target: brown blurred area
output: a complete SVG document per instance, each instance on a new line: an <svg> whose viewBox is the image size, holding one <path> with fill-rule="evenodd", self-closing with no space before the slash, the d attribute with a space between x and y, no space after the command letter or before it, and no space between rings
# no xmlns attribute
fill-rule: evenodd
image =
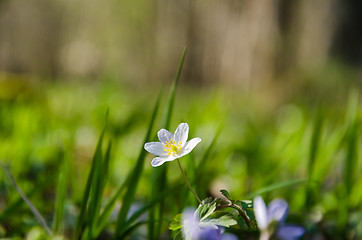
<svg viewBox="0 0 362 240"><path fill-rule="evenodd" d="M172 76L175 70L181 50L185 45L188 49L186 64L183 74L185 80L191 84L207 86L217 84L228 86L236 86L246 89L289 81L301 73L318 71L336 63L359 73L362 63L362 35L360 27L362 20L362 2L357 0L280 0L276 1L264 0L142 0L77 1L67 0L62 1L38 0L0 0L0 73L5 74L18 74L55 81L62 81L66 79L97 79L107 76L129 84L157 84Z"/></svg>

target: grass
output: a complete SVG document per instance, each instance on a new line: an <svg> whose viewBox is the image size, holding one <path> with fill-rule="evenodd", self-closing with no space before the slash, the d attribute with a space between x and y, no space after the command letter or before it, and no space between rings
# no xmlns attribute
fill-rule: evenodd
<svg viewBox="0 0 362 240"><path fill-rule="evenodd" d="M2 162L6 169L0 177L0 237L16 237L21 238L38 235L47 238L51 235L68 239L152 239L181 237L168 231L168 225L175 216L189 206L197 207L198 203L189 191L175 162L167 163L158 168L152 168L150 162L152 158L143 148L145 142L156 140L158 130L163 127L173 132L181 121L190 124L190 137L201 137L202 141L194 151L180 160L190 183L202 199L226 189L237 199L250 199L260 194L268 202L277 196L289 201L291 214L288 220L305 226L308 238L320 234L329 239L362 239L361 219L362 195L361 161L358 150L360 146L360 113L358 93L351 90L348 101L332 104L327 101L314 105L300 97L266 107L262 100L244 97L227 90L200 89L196 91L184 87L181 72L186 53L184 49L170 90L166 83L162 91L157 88L147 92L135 89L138 94L130 93L111 82L95 87L90 84L83 92L74 83L49 85L44 88L44 94L40 96L35 92L22 97L17 96L0 100L0 150Z"/></svg>

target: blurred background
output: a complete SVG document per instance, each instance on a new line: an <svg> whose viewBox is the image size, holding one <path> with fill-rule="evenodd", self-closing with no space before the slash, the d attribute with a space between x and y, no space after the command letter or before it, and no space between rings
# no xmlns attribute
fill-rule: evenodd
<svg viewBox="0 0 362 240"><path fill-rule="evenodd" d="M235 87L239 89L274 88L284 87L290 90L301 85L300 81L317 81L328 86L340 80L345 83L356 82L357 77L339 77L334 75L341 71L346 71L359 74L362 62L361 32L359 26L362 17L360 1L322 0L317 2L312 0L242 1L229 0L225 1L168 1L164 0L108 1L60 1L30 0L25 2L20 0L0 0L0 71L6 74L20 74L27 78L33 78L51 81L61 81L79 78L89 81L109 77L127 85L158 85L174 73L175 66L182 47L188 47L188 56L183 75L186 83L201 86L219 85Z"/></svg>
<svg viewBox="0 0 362 240"><path fill-rule="evenodd" d="M210 163L205 169L197 186L200 196L217 195L220 188L227 188L236 199L248 198L249 194L272 184L309 178L315 181L316 185L297 184L262 195L268 201L275 197L283 197L289 201L294 211L308 210L316 222L345 214L345 210L338 210L341 197L353 192L348 204L355 214L349 216L355 229L353 236L362 236L362 193L361 160L357 152L353 157L353 170L348 170L345 161L351 158L346 141L348 129L356 122L360 122L358 92L361 87L362 67L362 2L357 0L223 0L135 0L131 1L119 0L98 1L0 0L0 160L7 165L20 186L51 223L53 209L60 162L70 159L71 182L67 193L69 199L66 206L67 230L73 226L98 137L104 124L106 111L110 110L107 136L113 143L110 179L105 192L106 200L126 177L139 153L156 98L163 87L162 106L166 105L168 90L176 71L182 48L187 46L187 54L182 72L170 132L174 131L180 122L189 122L190 136L203 138L202 144L183 163L191 178L197 178L191 171L217 135L215 149L208 156ZM0 236L24 236L37 222L4 175L0 173ZM137 201L144 202L149 193L149 180L152 175L149 155L136 197ZM154 133L160 128L164 111L160 112ZM345 181L354 182L347 190L343 187ZM171 174L170 183L182 176ZM179 206L192 205L194 201L190 199ZM170 171L178 171L177 166L170 164ZM304 218L297 214L296 219L302 223ZM166 217L173 218L176 209ZM352 178L345 180L348 171ZM361 145L357 139L356 150ZM356 139L360 138L358 128Z"/></svg>

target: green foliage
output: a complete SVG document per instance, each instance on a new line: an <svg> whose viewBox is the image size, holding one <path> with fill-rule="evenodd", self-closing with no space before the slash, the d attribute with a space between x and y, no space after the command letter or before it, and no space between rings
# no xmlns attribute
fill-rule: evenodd
<svg viewBox="0 0 362 240"><path fill-rule="evenodd" d="M16 190L24 201L28 206L31 210L34 215L40 224L48 235L48 236L52 236L52 233L46 222L44 218L36 208L33 204L19 187L11 173L1 164L0 165L0 166L9 178L11 183Z"/></svg>
<svg viewBox="0 0 362 240"><path fill-rule="evenodd" d="M101 201L107 175L109 160L110 142L107 152L105 156L103 156L102 149L103 140L106 128L105 126L98 140L97 146L94 154L90 172L88 178L81 205L81 209L79 214L74 232L74 238L79 239L82 235L82 239L83 238L93 239L94 230L99 213ZM83 234L85 232L88 234Z"/></svg>
<svg viewBox="0 0 362 240"><path fill-rule="evenodd" d="M197 150L184 157L180 161L196 193L206 199L196 210L202 224L226 227L226 231L244 237L259 236L251 199L260 194L267 201L279 197L288 201L291 213L286 221L306 226L309 236L344 239L348 236L361 237L362 187L360 147L361 113L357 91L351 91L348 101L310 103L310 99L296 96L274 104L260 100L260 96L253 92L247 97L240 93L234 94L228 90L187 88L186 84L180 84L180 74L185 55L184 50L170 92L162 91L157 102L155 94L160 86L134 93L107 81L87 86L70 83L55 84L45 87L41 95L34 93L11 100L0 99L0 147L1 161L16 182L12 182L5 171L0 177L0 237L24 239L28 236L39 238L52 234L70 239L122 239L147 237L151 239L180 236L181 214L186 207L197 207L197 203L187 188L175 163L170 163L158 168L152 168L143 146L146 141L152 141L158 128L172 129L173 122L188 122L193 129L191 133L203 138ZM108 105L111 110L105 128L104 111ZM157 114L159 107L163 112L163 116ZM163 95L170 96L163 103ZM48 232L45 226L53 226Z"/></svg>
<svg viewBox="0 0 362 240"><path fill-rule="evenodd" d="M171 231L175 231L180 229L182 228L182 224L181 220L182 218L182 214L177 214L173 219L169 226L169 228Z"/></svg>
<svg viewBox="0 0 362 240"><path fill-rule="evenodd" d="M224 189L220 190L221 193L225 198L230 199L230 195L228 191Z"/></svg>
<svg viewBox="0 0 362 240"><path fill-rule="evenodd" d="M69 160L68 156L64 156L63 164L59 173L56 197L55 209L54 213L53 228L53 232L57 234L62 234L62 232L64 228L64 222L65 204L67 196L69 173Z"/></svg>

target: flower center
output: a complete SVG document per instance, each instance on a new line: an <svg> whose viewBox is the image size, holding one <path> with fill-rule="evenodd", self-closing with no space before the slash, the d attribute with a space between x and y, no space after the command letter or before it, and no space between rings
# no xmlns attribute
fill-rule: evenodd
<svg viewBox="0 0 362 240"><path fill-rule="evenodd" d="M164 149L165 147L164 151L168 153L168 155L176 156L174 155L177 154L181 151L182 147L180 140L177 144L174 140L170 139L169 141L165 142Z"/></svg>

